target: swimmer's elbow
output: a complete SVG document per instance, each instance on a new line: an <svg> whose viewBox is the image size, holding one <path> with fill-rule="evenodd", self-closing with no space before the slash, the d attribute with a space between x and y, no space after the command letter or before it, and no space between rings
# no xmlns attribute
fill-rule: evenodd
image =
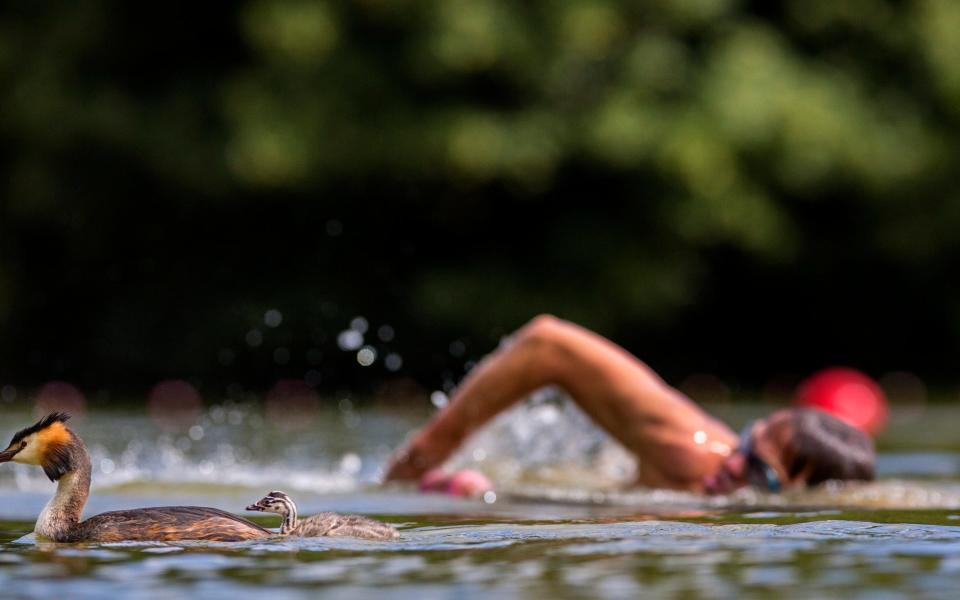
<svg viewBox="0 0 960 600"><path fill-rule="evenodd" d="M563 330L569 327L569 323L549 314L541 314L532 319L517 332L516 337L517 341L522 343L539 344L550 343L556 341Z"/></svg>

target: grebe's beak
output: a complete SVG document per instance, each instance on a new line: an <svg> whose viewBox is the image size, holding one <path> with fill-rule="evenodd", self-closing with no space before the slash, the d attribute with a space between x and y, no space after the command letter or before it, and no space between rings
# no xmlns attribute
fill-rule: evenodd
<svg viewBox="0 0 960 600"><path fill-rule="evenodd" d="M247 512L248 511L264 512L264 508L257 504L252 504L246 507Z"/></svg>
<svg viewBox="0 0 960 600"><path fill-rule="evenodd" d="M13 459L13 458L20 449L11 449L9 448L0 452L0 463L7 462Z"/></svg>

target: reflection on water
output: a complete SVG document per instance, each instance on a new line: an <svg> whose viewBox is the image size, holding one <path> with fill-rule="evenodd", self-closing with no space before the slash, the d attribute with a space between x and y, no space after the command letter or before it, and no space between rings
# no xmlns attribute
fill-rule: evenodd
<svg viewBox="0 0 960 600"><path fill-rule="evenodd" d="M357 409L350 400L321 401L304 428L273 420L263 406L226 403L204 409L189 422L157 421L144 413L89 411L72 425L90 447L94 468L93 496L85 514L147 505L192 504L215 506L236 512L271 489L286 489L296 498L304 515L323 510L363 513L384 518L402 529L398 543L337 539L273 540L236 544L39 545L13 542L26 533L55 488L36 467L0 465L0 588L24 597L167 597L174 593L219 597L269 594L278 598L314 595L318 585L330 596L382 595L410 597L433 593L455 597L579 595L588 597L757 595L874 597L880 594L904 596L949 594L960 577L960 456L953 438L934 443L929 433L954 416L932 411L929 424L916 420L881 443L880 480L871 484L828 487L782 495L758 494L747 489L719 499L661 490L625 489L636 469L633 459L565 401L547 393L501 417L466 446L451 462L484 470L499 486L496 504L413 493L402 487L378 487L381 465L405 434L427 417L427 410ZM0 409L0 435L7 435L32 422L28 407ZM731 407L725 416L734 426L755 415L754 407ZM259 523L276 528L278 519L254 515Z"/></svg>
<svg viewBox="0 0 960 600"><path fill-rule="evenodd" d="M47 596L86 597L164 597L176 593L218 598L257 593L290 597L315 594L322 585L324 594L347 598L361 593L410 598L433 592L456 598L519 596L635 597L657 595L708 597L771 594L777 597L844 596L854 597L944 595L955 592L960 570L960 526L883 524L859 521L829 520L783 525L749 523L713 525L657 521L598 523L569 522L532 524L513 522L449 524L419 520L404 527L398 542L376 542L329 538L306 540L272 540L242 543L114 544L89 547L3 544L0 559L0 585L27 597ZM0 530L14 525L0 522Z"/></svg>

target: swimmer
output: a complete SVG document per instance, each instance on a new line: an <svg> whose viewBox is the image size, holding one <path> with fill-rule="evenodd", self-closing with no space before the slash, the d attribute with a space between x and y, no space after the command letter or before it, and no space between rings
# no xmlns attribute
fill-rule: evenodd
<svg viewBox="0 0 960 600"><path fill-rule="evenodd" d="M638 485L711 494L725 494L749 485L771 493L833 480L871 480L874 476L874 447L869 435L823 412L807 408L782 409L745 427L739 435L677 390L666 384L651 368L614 343L589 330L552 316L542 315L518 330L503 346L484 359L465 377L449 402L390 459L385 480L419 480L442 464L469 436L501 412L543 386L561 386L588 416L639 458Z"/></svg>

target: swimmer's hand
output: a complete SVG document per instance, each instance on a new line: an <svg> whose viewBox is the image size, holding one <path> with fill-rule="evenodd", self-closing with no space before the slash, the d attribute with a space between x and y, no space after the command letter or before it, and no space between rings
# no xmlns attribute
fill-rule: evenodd
<svg viewBox="0 0 960 600"><path fill-rule="evenodd" d="M488 478L478 471L470 469L463 469L450 474L441 468L435 468L424 474L419 483L419 490L423 492L440 493L467 498L478 498L483 496L485 492L493 490L493 484Z"/></svg>
<svg viewBox="0 0 960 600"><path fill-rule="evenodd" d="M418 480L428 471L440 465L456 449L457 441L439 435L428 426L416 433L412 440L399 448L389 460L386 470L385 481Z"/></svg>

